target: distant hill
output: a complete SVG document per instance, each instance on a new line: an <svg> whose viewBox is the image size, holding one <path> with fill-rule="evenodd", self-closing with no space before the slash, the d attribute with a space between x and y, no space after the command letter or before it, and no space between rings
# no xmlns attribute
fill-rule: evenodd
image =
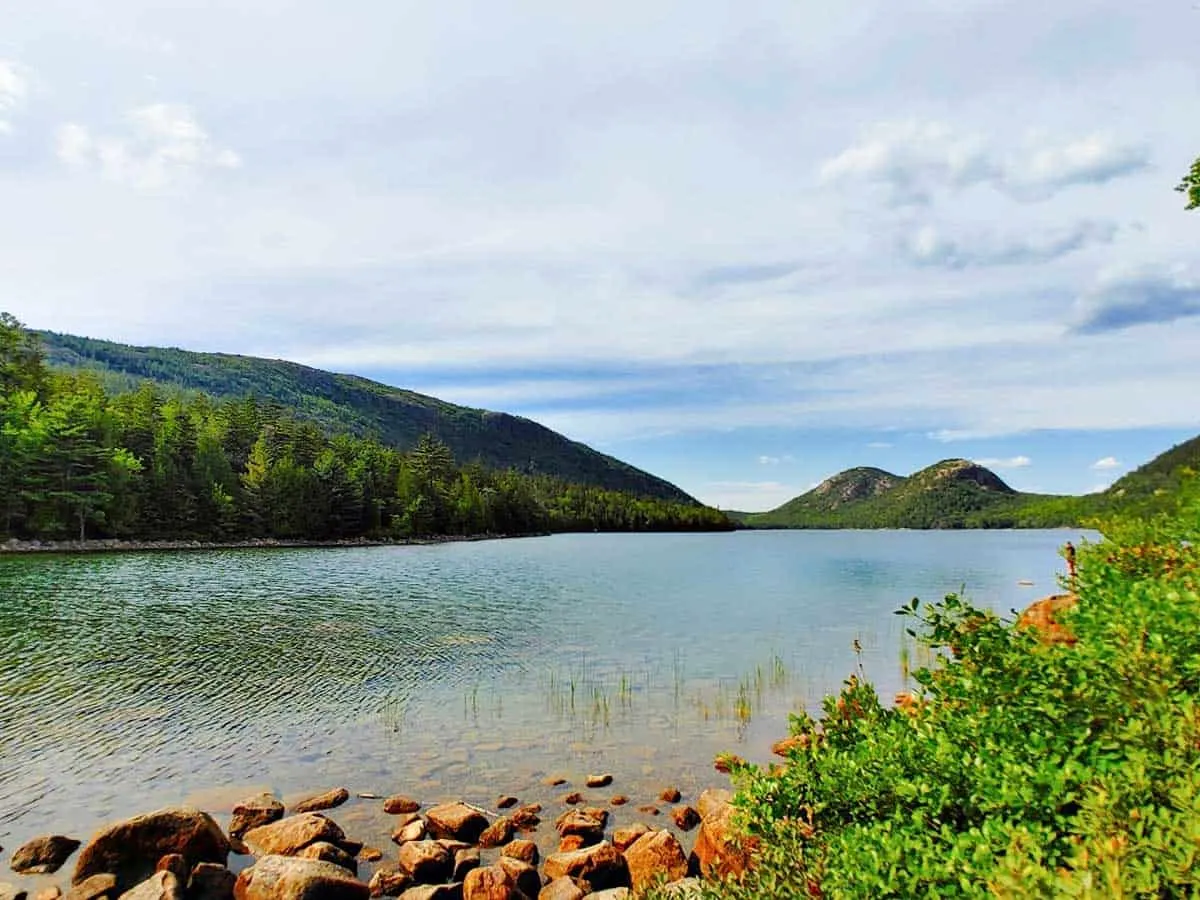
<svg viewBox="0 0 1200 900"><path fill-rule="evenodd" d="M478 461L490 468L553 475L571 482L675 502L698 503L675 485L521 417L460 406L356 376L332 373L284 361L234 355L137 346L49 332L39 332L50 366L96 372L112 391L134 390L145 379L185 393L202 392L224 398L249 396L290 408L300 417L314 422L331 432L377 437L383 443L401 450L411 449L423 433L432 433L450 447L459 462Z"/></svg>
<svg viewBox="0 0 1200 900"><path fill-rule="evenodd" d="M815 488L770 511L761 513L730 512L729 517L749 528L928 528L1073 526L1114 512L1149 514L1169 510L1184 478L1200 470L1200 436L1174 447L1118 480L1104 492L1080 496L1056 496L1017 492L989 469L964 459L944 460L905 478L876 468L853 468L833 476Z"/></svg>
<svg viewBox="0 0 1200 900"><path fill-rule="evenodd" d="M738 514L737 519L752 527L833 528L853 527L940 528L971 527L978 524L982 514L1012 506L1017 493L990 470L964 459L947 459L907 477L902 477L878 469L858 468L839 473L808 492L769 512L757 514Z"/></svg>

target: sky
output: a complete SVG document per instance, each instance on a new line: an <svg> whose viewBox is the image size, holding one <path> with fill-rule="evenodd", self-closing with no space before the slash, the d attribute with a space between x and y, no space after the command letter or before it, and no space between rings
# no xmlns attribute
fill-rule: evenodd
<svg viewBox="0 0 1200 900"><path fill-rule="evenodd" d="M903 475L948 456L978 459L1019 489L1076 493L1098 489L1200 428L1200 218L1173 189L1200 151L1200 5L1188 0L900 0L689 2L306 0L6 0L0 30L0 307L32 327L136 343L268 356L359 374L454 401L523 415L662 476L721 508L767 510L850 465L875 465Z"/></svg>

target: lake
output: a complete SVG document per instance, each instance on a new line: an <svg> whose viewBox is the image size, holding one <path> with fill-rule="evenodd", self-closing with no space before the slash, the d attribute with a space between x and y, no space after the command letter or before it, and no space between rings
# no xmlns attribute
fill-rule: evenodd
<svg viewBox="0 0 1200 900"><path fill-rule="evenodd" d="M820 700L860 665L886 700L903 687L903 619L892 612L915 595L929 601L961 588L977 603L1007 612L1057 590L1058 546L1079 534L1065 531L774 532L698 535L576 535L427 546L0 557L0 844L10 849L36 834L57 830L83 838L104 821L186 800L225 817L235 800L264 787L290 798L336 786L384 795L401 791L428 802L459 797L489 807L502 792L550 804L565 791L542 783L555 774L577 783L587 771L611 771L634 811L670 783L690 795L724 781L711 762L723 750L764 762L794 709L818 710ZM354 836L383 847L389 828L377 801L355 800L333 814Z"/></svg>

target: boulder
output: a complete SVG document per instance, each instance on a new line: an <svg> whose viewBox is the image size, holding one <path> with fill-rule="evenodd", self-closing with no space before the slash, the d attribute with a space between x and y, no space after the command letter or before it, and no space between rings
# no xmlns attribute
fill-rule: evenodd
<svg viewBox="0 0 1200 900"><path fill-rule="evenodd" d="M226 868L212 863L200 863L195 866L190 874L186 891L187 900L233 900L236 876Z"/></svg>
<svg viewBox="0 0 1200 900"><path fill-rule="evenodd" d="M437 884L447 881L453 870L453 854L443 845L437 841L424 840L409 842L401 845L398 859L400 867L409 873L417 884Z"/></svg>
<svg viewBox="0 0 1200 900"><path fill-rule="evenodd" d="M122 893L119 900L184 900L184 884L175 873L169 870L160 870L130 890Z"/></svg>
<svg viewBox="0 0 1200 900"><path fill-rule="evenodd" d="M61 888L56 885L51 885L37 891L33 896L33 900L62 900L63 894Z"/></svg>
<svg viewBox="0 0 1200 900"><path fill-rule="evenodd" d="M515 828L522 831L530 831L535 830L540 823L539 813L543 810L540 804L530 804L521 807L513 811L510 818Z"/></svg>
<svg viewBox="0 0 1200 900"><path fill-rule="evenodd" d="M345 839L345 834L336 823L322 815L314 813L304 813L290 816L246 832L243 839L254 854L260 856L274 855L281 856L293 856L305 847L316 842L325 842L340 845Z"/></svg>
<svg viewBox="0 0 1200 900"><path fill-rule="evenodd" d="M681 830L686 832L691 830L701 823L701 818L698 812L691 806L685 805L676 807L671 812L671 817L676 826Z"/></svg>
<svg viewBox="0 0 1200 900"><path fill-rule="evenodd" d="M757 845L756 839L738 835L733 826L734 808L731 802L731 793L723 790L710 790L703 792L697 802L701 818L701 824L692 853L691 861L695 870L704 877L721 877L741 875L750 867L752 854Z"/></svg>
<svg viewBox="0 0 1200 900"><path fill-rule="evenodd" d="M644 835L650 832L650 828L643 823L636 823L625 828L618 829L614 832L612 841L618 850L624 851L636 841Z"/></svg>
<svg viewBox="0 0 1200 900"><path fill-rule="evenodd" d="M1031 629L1037 631L1039 639L1045 644L1059 644L1074 645L1077 639L1069 627L1062 624L1061 619L1062 614L1078 605L1078 598L1074 593L1050 595L1036 601L1021 613L1016 622L1017 629Z"/></svg>
<svg viewBox="0 0 1200 900"><path fill-rule="evenodd" d="M0 883L0 900L26 900L27 896L27 891L20 889L9 883Z"/></svg>
<svg viewBox="0 0 1200 900"><path fill-rule="evenodd" d="M543 868L545 875L551 879L566 876L586 882L592 892L615 887L629 886L629 871L624 856L608 842L601 843L570 852L552 854L546 858Z"/></svg>
<svg viewBox="0 0 1200 900"><path fill-rule="evenodd" d="M617 794L610 798L610 805L615 806L623 806L629 803L629 797L622 794Z"/></svg>
<svg viewBox="0 0 1200 900"><path fill-rule="evenodd" d="M399 814L390 839L397 844L402 844L409 841L425 839L427 831L424 820L416 813Z"/></svg>
<svg viewBox="0 0 1200 900"><path fill-rule="evenodd" d="M36 838L26 843L14 852L10 864L11 869L18 874L50 874L56 872L82 843L78 840L60 835L50 835Z"/></svg>
<svg viewBox="0 0 1200 900"><path fill-rule="evenodd" d="M595 774L587 776L585 783L587 787L592 789L605 787L612 784L613 778L612 774L605 773L603 774Z"/></svg>
<svg viewBox="0 0 1200 900"><path fill-rule="evenodd" d="M117 892L118 878L111 873L103 872L89 876L78 883L73 885L66 896L66 900L102 900L102 898L116 898Z"/></svg>
<svg viewBox="0 0 1200 900"><path fill-rule="evenodd" d="M514 858L501 856L496 861L495 865L503 870L515 883L521 892L530 897L535 897L542 887L542 880L535 866Z"/></svg>
<svg viewBox="0 0 1200 900"><path fill-rule="evenodd" d="M231 837L240 838L249 830L273 823L283 818L285 810L284 805L270 793L262 793L246 799L236 804L233 809L228 833Z"/></svg>
<svg viewBox="0 0 1200 900"><path fill-rule="evenodd" d="M177 853L183 856L190 867L202 862L227 863L229 844L216 822L205 813L190 807L164 809L119 822L102 830L93 837L80 853L72 878L72 884L80 885L96 874L109 873L115 875L117 892L128 890L153 873L158 861L167 854Z"/></svg>
<svg viewBox="0 0 1200 900"><path fill-rule="evenodd" d="M633 896L629 888L619 887L591 893L587 895L587 900L628 900Z"/></svg>
<svg viewBox="0 0 1200 900"><path fill-rule="evenodd" d="M472 870L468 873L462 885L463 900L522 900L526 900L526 895L521 892L512 878L502 868L491 866Z"/></svg>
<svg viewBox="0 0 1200 900"><path fill-rule="evenodd" d="M484 815L464 803L458 802L433 807L426 812L426 820L429 831L435 836L461 840L471 844L476 843L480 835L488 826L488 822Z"/></svg>
<svg viewBox="0 0 1200 900"><path fill-rule="evenodd" d="M462 883L454 883L445 885L422 885L409 888L402 894L400 900L462 900Z"/></svg>
<svg viewBox="0 0 1200 900"><path fill-rule="evenodd" d="M175 875L183 885L187 884L190 872L186 860L179 854L169 854L162 857L156 865L156 872L170 872Z"/></svg>
<svg viewBox="0 0 1200 900"><path fill-rule="evenodd" d="M393 814L415 813L420 809L420 804L416 801L404 795L393 795L385 800L383 806L384 812L388 814Z"/></svg>
<svg viewBox="0 0 1200 900"><path fill-rule="evenodd" d="M631 885L635 891L641 891L660 879L672 881L685 877L688 873L688 860L678 840L669 831L651 831L642 836L623 852L629 870Z"/></svg>
<svg viewBox="0 0 1200 900"><path fill-rule="evenodd" d="M510 795L503 795L497 799L496 804L497 809L504 810L516 806L518 802L518 798Z"/></svg>
<svg viewBox="0 0 1200 900"><path fill-rule="evenodd" d="M341 787L307 798L297 803L293 808L293 814L320 811L335 808L346 802L350 795L346 788Z"/></svg>
<svg viewBox="0 0 1200 900"><path fill-rule="evenodd" d="M583 795L579 792L570 792L562 797L561 802L565 805L576 805L583 802Z"/></svg>
<svg viewBox="0 0 1200 900"><path fill-rule="evenodd" d="M382 860L384 855L382 850L369 846L364 846L359 854L359 858L366 862L376 862Z"/></svg>
<svg viewBox="0 0 1200 900"><path fill-rule="evenodd" d="M254 865L242 871L236 881L234 890L235 900L327 900L368 900L369 887L339 866L321 860L270 855L257 859Z"/></svg>
<svg viewBox="0 0 1200 900"><path fill-rule="evenodd" d="M558 853L571 852L582 848L586 845L584 839L578 835L569 835L562 838L559 843L558 849Z"/></svg>
<svg viewBox="0 0 1200 900"><path fill-rule="evenodd" d="M592 808L572 809L565 812L556 820L555 826L561 837L576 835L582 838L585 844L595 843L602 839L608 815L606 810L600 810Z"/></svg>
<svg viewBox="0 0 1200 900"><path fill-rule="evenodd" d="M397 897L412 885L412 877L406 871L390 865L376 871L372 877L369 886L370 897Z"/></svg>
<svg viewBox="0 0 1200 900"><path fill-rule="evenodd" d="M682 796L679 790L674 787L667 787L660 793L659 798L661 801L674 804L679 802Z"/></svg>
<svg viewBox="0 0 1200 900"><path fill-rule="evenodd" d="M537 896L537 900L583 900L587 892L572 879L564 876L552 880L542 888Z"/></svg>
<svg viewBox="0 0 1200 900"><path fill-rule="evenodd" d="M318 841L303 848L295 855L299 858L305 858L322 860L344 868L352 874L357 875L357 863L354 857L340 847L324 841Z"/></svg>
<svg viewBox="0 0 1200 900"><path fill-rule="evenodd" d="M522 839L515 839L501 849L501 856L514 858L531 865L537 865L539 860L539 853L537 845L534 841Z"/></svg>
<svg viewBox="0 0 1200 900"><path fill-rule="evenodd" d="M502 816L485 828L478 838L478 845L484 848L496 848L508 843L513 837L513 826L510 819Z"/></svg>
<svg viewBox="0 0 1200 900"><path fill-rule="evenodd" d="M454 861L451 882L459 882L464 881L467 874L481 865L481 858L479 850L474 848L463 848L454 853Z"/></svg>

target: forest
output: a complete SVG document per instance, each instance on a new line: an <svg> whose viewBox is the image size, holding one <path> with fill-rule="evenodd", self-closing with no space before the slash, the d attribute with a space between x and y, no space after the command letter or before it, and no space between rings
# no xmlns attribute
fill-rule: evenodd
<svg viewBox="0 0 1200 900"><path fill-rule="evenodd" d="M110 392L96 373L49 368L38 336L7 313L0 313L0 539L93 539L234 541L255 538L315 540L420 538L447 535L506 535L574 531L726 530L734 527L721 512L698 504L664 500L570 482L554 476L488 468L478 461L459 462L437 435L426 433L405 453L373 437L330 433L273 400L170 394L148 380L130 391Z"/></svg>

